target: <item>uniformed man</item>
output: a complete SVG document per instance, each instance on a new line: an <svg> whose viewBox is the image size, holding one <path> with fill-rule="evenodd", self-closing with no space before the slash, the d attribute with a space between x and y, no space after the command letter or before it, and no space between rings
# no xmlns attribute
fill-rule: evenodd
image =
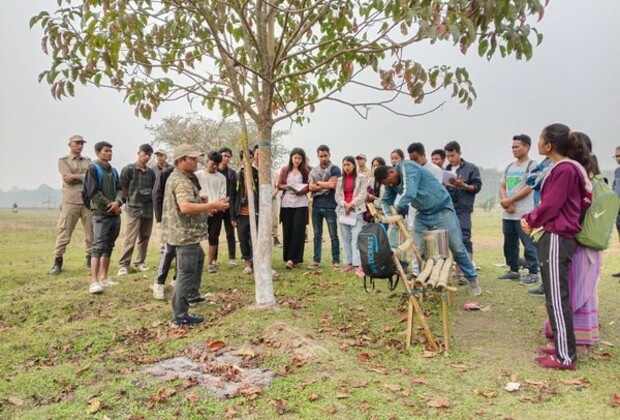
<svg viewBox="0 0 620 420"><path fill-rule="evenodd" d="M83 180L91 162L91 158L81 155L83 149L86 142L81 135L73 135L69 140L68 145L71 153L58 159L58 169L62 178L62 199L61 210L58 225L58 232L55 247L55 258L53 267L50 271L49 275L57 275L62 271L63 257L67 246L71 240L71 236L77 223L80 218L84 230L86 257L86 266L90 268L90 256L93 240L92 222L91 213L85 206L82 197Z"/></svg>

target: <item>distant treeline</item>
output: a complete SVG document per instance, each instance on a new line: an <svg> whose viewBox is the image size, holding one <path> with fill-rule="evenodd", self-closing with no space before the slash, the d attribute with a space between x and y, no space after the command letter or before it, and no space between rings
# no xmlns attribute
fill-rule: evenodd
<svg viewBox="0 0 620 420"><path fill-rule="evenodd" d="M0 189L0 207L5 208L11 207L16 202L20 208L59 208L61 201L61 190L52 188L44 183L35 190L27 190L19 189L15 187L8 191L4 191ZM492 208L498 205L499 182L502 175L502 171L495 169L490 169L480 168L480 171L483 183L483 188L476 198L476 206L485 209ZM612 171L603 171L603 175L612 183L614 175Z"/></svg>

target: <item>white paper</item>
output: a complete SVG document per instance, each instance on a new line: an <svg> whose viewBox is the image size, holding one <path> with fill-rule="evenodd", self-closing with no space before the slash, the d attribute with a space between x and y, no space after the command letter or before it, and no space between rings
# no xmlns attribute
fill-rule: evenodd
<svg viewBox="0 0 620 420"><path fill-rule="evenodd" d="M355 226L357 222L357 217L356 213L351 211L347 214L343 209L339 213L338 218L338 222L347 225L351 226Z"/></svg>
<svg viewBox="0 0 620 420"><path fill-rule="evenodd" d="M453 185L450 183L450 179L456 179L457 177L457 175L453 172L444 170L443 173L442 181L443 185L447 185L448 186Z"/></svg>

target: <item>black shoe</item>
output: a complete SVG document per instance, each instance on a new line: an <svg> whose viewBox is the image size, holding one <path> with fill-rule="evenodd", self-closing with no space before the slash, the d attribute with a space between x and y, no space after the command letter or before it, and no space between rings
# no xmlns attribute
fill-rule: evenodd
<svg viewBox="0 0 620 420"><path fill-rule="evenodd" d="M200 324L204 322L204 318L189 316L189 315L184 318L180 319L173 319L171 322L173 328L178 328L184 326L195 326Z"/></svg>
<svg viewBox="0 0 620 420"><path fill-rule="evenodd" d="M56 257L54 261L54 265L48 274L51 275L57 275L61 273L62 269L63 261L63 257Z"/></svg>
<svg viewBox="0 0 620 420"><path fill-rule="evenodd" d="M543 286L541 285L540 287L533 289L528 290L528 294L535 296L544 296L545 294Z"/></svg>
<svg viewBox="0 0 620 420"><path fill-rule="evenodd" d="M620 272L616 273L611 275L613 276L611 277L620 278Z"/></svg>
<svg viewBox="0 0 620 420"><path fill-rule="evenodd" d="M465 286L469 284L469 282L463 277L459 277L458 280L458 285L461 286Z"/></svg>
<svg viewBox="0 0 620 420"><path fill-rule="evenodd" d="M206 302L206 299L201 296L197 295L199 296L195 296L189 297L187 299L190 307L191 306L195 306L202 303Z"/></svg>
<svg viewBox="0 0 620 420"><path fill-rule="evenodd" d="M498 280L506 280L519 281L521 278L518 272L510 271L508 271L508 272L504 274L497 277Z"/></svg>
<svg viewBox="0 0 620 420"><path fill-rule="evenodd" d="M86 255L85 263L85 267L89 269L91 268L91 255L89 254Z"/></svg>

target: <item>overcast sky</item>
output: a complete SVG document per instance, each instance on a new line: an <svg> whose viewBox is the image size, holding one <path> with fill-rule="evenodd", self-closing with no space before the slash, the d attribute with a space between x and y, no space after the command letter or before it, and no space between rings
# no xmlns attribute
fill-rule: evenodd
<svg viewBox="0 0 620 420"><path fill-rule="evenodd" d="M409 50L409 57L426 65L445 64L467 67L478 94L478 99L470 110L450 99L441 110L430 115L414 119L398 117L381 110L372 110L368 120L363 120L349 109L332 103L319 104L309 123L303 127L280 124L277 129L293 129L285 142L288 147L301 145L313 159L318 144L328 144L332 149L333 160L339 164L343 155L364 152L368 157L381 156L387 159L391 150L398 147L405 149L413 141L423 141L428 151L441 147L451 140L458 140L462 144L464 158L484 167L504 167L511 159L510 146L512 135L525 132L535 139L546 124L561 122L590 135L601 166L607 170L616 167L612 157L615 147L620 144L620 45L612 27L620 18L620 1L551 0L544 19L537 26L544 34L544 43L534 51L534 58L529 62L519 62L512 58L502 59L498 57L489 62L478 57L475 49L465 57L448 43L440 45L417 45ZM150 122L134 117L132 107L123 103L121 94L106 89L76 88L76 97L57 101L51 98L48 84L38 84L37 75L49 66L49 58L42 53L40 46L41 28L28 29L29 18L42 10L54 10L56 0L0 0L0 77L2 89L0 96L0 189L6 190L12 187L35 188L44 183L58 188L61 183L57 170L57 158L67 153L67 139L73 134L82 134L88 142L84 153L94 158L92 147L97 140L109 140L114 146L113 165L119 168L134 161L138 145L153 140L144 126L171 114L183 114L191 111L185 104L164 105ZM407 112L425 111L427 107L414 108L408 101L400 101L400 110Z"/></svg>

